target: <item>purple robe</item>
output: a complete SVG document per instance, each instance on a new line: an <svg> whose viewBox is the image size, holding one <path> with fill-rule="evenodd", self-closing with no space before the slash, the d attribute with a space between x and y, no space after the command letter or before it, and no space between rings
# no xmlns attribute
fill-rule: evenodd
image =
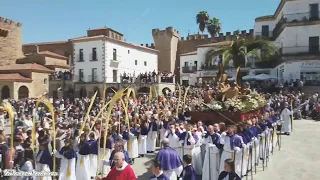
<svg viewBox="0 0 320 180"><path fill-rule="evenodd" d="M212 144L217 145L215 146L219 149L222 149L223 147L223 146L220 142L221 137L216 133L212 134L212 135L209 133L208 133L204 136L205 140L207 138L211 138L211 140Z"/></svg>
<svg viewBox="0 0 320 180"><path fill-rule="evenodd" d="M138 133L139 134L137 130L135 128L131 128L130 131L135 137L138 137Z"/></svg>
<svg viewBox="0 0 320 180"><path fill-rule="evenodd" d="M189 166L185 166L184 168L183 175L184 173L183 177L183 180L196 180L196 173L194 169L191 165L187 165Z"/></svg>
<svg viewBox="0 0 320 180"><path fill-rule="evenodd" d="M77 158L77 155L74 149L72 148L70 148L66 146L64 146L59 152L59 154L63 155L66 159L71 160L69 159Z"/></svg>
<svg viewBox="0 0 320 180"><path fill-rule="evenodd" d="M234 147L237 147L242 148L242 139L239 135L235 134L233 135L228 135L230 139L230 144L231 150L234 150Z"/></svg>
<svg viewBox="0 0 320 180"><path fill-rule="evenodd" d="M153 179L162 180L170 180L167 176L162 173L161 175L157 177L154 175L150 177L150 180L155 180Z"/></svg>
<svg viewBox="0 0 320 180"><path fill-rule="evenodd" d="M172 170L180 167L181 165L182 167L182 162L180 157L175 150L169 147L165 147L159 151L156 157L156 161L157 159L161 164L164 171Z"/></svg>
<svg viewBox="0 0 320 180"><path fill-rule="evenodd" d="M112 140L111 142L110 138L107 138L106 144L106 148L108 149L112 149ZM100 148L104 148L104 137L102 137L100 141Z"/></svg>
<svg viewBox="0 0 320 180"><path fill-rule="evenodd" d="M167 134L166 138L169 138L170 134L172 137L175 133L179 138L181 134L177 129L174 134L170 131L171 132Z"/></svg>
<svg viewBox="0 0 320 180"><path fill-rule="evenodd" d="M80 143L79 146L79 154L82 155L89 155L90 153L90 148L88 142L82 142L84 143Z"/></svg>
<svg viewBox="0 0 320 180"><path fill-rule="evenodd" d="M191 144L188 139L189 139L189 135L190 137L189 133L185 132L181 133L179 137L179 141L184 141L185 144L185 140L187 136L186 144L188 145L192 145ZM192 134L193 137L196 143L197 143L197 142L199 139L197 135L196 134Z"/></svg>
<svg viewBox="0 0 320 180"><path fill-rule="evenodd" d="M129 141L129 132L128 131L124 131L122 134L122 139L128 141Z"/></svg>
<svg viewBox="0 0 320 180"><path fill-rule="evenodd" d="M90 154L98 155L98 145L96 140L90 140L88 141L90 152Z"/></svg>
<svg viewBox="0 0 320 180"><path fill-rule="evenodd" d="M45 149L42 153L41 157L40 158L39 163L43 164L47 164L50 168L52 170L53 163L53 159L51 155L51 154L48 149ZM38 154L39 155L41 151L39 151Z"/></svg>

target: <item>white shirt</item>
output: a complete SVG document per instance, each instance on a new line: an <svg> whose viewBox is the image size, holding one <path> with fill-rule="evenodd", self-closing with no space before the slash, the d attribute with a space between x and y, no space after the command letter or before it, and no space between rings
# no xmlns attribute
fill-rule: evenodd
<svg viewBox="0 0 320 180"><path fill-rule="evenodd" d="M27 126L28 128L33 127L33 121L31 120L25 119L24 122L24 126Z"/></svg>

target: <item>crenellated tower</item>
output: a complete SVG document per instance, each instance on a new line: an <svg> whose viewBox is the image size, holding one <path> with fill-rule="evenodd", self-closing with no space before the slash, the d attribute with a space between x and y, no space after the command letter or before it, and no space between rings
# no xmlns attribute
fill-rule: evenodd
<svg viewBox="0 0 320 180"><path fill-rule="evenodd" d="M154 29L152 30L152 34L154 41L155 45L155 49L159 51L158 62L158 70L162 72L164 71L168 72L172 72L174 73L176 68L177 62L176 63L177 57L177 53L179 38L179 32L172 27L168 27L164 30Z"/></svg>
<svg viewBox="0 0 320 180"><path fill-rule="evenodd" d="M2 17L0 17L0 66L6 65L15 64L17 59L21 58L24 56L22 50L22 25L21 23L17 23L9 19L6 19Z"/></svg>

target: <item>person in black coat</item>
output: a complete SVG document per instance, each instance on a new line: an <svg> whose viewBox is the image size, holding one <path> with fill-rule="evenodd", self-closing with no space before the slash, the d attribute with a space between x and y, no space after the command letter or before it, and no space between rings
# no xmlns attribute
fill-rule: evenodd
<svg viewBox="0 0 320 180"><path fill-rule="evenodd" d="M235 172L234 165L234 161L231 159L226 159L224 163L224 171L221 172L218 178L218 180L241 180L241 179Z"/></svg>

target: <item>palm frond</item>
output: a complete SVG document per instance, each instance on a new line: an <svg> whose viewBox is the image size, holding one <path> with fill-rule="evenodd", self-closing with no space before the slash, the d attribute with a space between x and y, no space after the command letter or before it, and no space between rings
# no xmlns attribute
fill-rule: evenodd
<svg viewBox="0 0 320 180"><path fill-rule="evenodd" d="M224 66L227 65L227 64L233 57L232 53L230 48L226 48L224 52L222 54L222 63Z"/></svg>
<svg viewBox="0 0 320 180"><path fill-rule="evenodd" d="M261 56L258 51L259 50L255 49L251 51L250 54L251 54L256 57L257 57L260 62L262 60Z"/></svg>
<svg viewBox="0 0 320 180"><path fill-rule="evenodd" d="M213 50L209 50L206 54L206 57L205 64L209 64L211 62L213 58L220 55L224 53L225 49L211 49Z"/></svg>

